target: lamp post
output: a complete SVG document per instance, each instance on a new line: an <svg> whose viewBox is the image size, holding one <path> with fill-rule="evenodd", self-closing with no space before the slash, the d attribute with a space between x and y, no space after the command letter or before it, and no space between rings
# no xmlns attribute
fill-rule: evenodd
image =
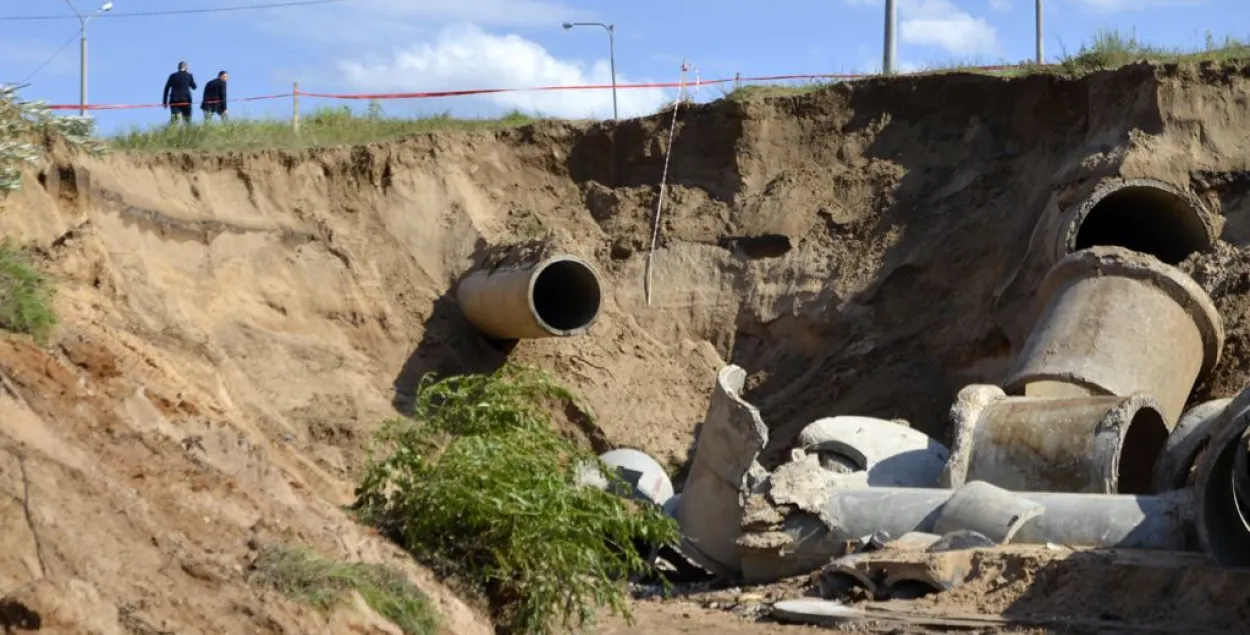
<svg viewBox="0 0 1250 635"><path fill-rule="evenodd" d="M609 38L611 74L612 78L613 104L614 120L619 119L617 101L617 84L615 68L614 37L614 25L595 22L567 22L562 25L565 30L580 26L597 26L606 30Z"/></svg>
<svg viewBox="0 0 1250 635"><path fill-rule="evenodd" d="M86 116L88 99L88 82L87 77L88 61L87 26L90 19L112 10L113 6L113 1L106 1L98 8L96 12L85 16L79 12L70 0L66 0L66 3L80 20L80 116Z"/></svg>
<svg viewBox="0 0 1250 635"><path fill-rule="evenodd" d="M1040 66L1044 63L1043 36L1044 29L1043 0L1036 0L1035 5L1035 28L1036 50L1036 56L1035 63Z"/></svg>

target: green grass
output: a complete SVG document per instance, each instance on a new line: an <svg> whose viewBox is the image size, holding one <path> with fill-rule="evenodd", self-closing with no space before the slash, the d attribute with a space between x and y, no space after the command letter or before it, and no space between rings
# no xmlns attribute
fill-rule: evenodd
<svg viewBox="0 0 1250 635"><path fill-rule="evenodd" d="M0 241L0 329L28 334L41 341L57 323L57 317L50 306L54 290L48 279L34 264L28 252L11 239L5 238Z"/></svg>
<svg viewBox="0 0 1250 635"><path fill-rule="evenodd" d="M666 543L678 539L676 525L654 506L639 505L595 488L575 485L574 472L578 463L599 461L557 432L549 412L553 406L576 404L575 397L537 370L509 365L490 375L473 375L423 380L417 391L413 418L388 421L377 434L378 447L370 457L355 507L361 519L382 529L421 559L492 601L496 623L512 633L550 633L562 628L580 629L591 623L601 606L630 617L624 578L651 570L633 545Z"/></svg>
<svg viewBox="0 0 1250 635"><path fill-rule="evenodd" d="M945 62L926 65L911 73L925 75L960 72L971 72L1003 77L1015 77L1039 73L1046 73L1076 76L1101 70L1107 70L1142 61L1165 63L1232 62L1250 60L1250 46L1230 36L1219 42L1210 33L1206 36L1204 46L1199 49L1168 48L1151 45L1138 40L1134 34L1125 35L1115 30L1101 30L1096 32L1091 41L1071 54L1064 52L1057 63L1048 65L1016 64L1007 68L988 70L981 68L988 66L1009 66L1002 62L997 64L978 61ZM775 96L801 95L831 86L834 82L811 81L798 84L752 85L739 87L726 93L726 98L744 100Z"/></svg>
<svg viewBox="0 0 1250 635"><path fill-rule="evenodd" d="M498 119L461 119L445 114L427 117L407 118L387 117L374 107L366 114L358 114L346 106L321 108L302 116L298 135L289 120L263 119L237 119L221 122L164 125L143 129L136 128L108 140L112 147L129 150L198 150L213 151L353 145L442 131L492 130L521 126L539 121L540 117L514 111Z"/></svg>
<svg viewBox="0 0 1250 635"><path fill-rule="evenodd" d="M398 627L407 635L432 635L438 632L440 620L428 598L403 575L385 566L362 563L345 563L326 559L305 548L276 545L264 550L252 565L250 575L252 582L278 591L291 598L328 612L343 601L346 593L355 589L373 610Z"/></svg>

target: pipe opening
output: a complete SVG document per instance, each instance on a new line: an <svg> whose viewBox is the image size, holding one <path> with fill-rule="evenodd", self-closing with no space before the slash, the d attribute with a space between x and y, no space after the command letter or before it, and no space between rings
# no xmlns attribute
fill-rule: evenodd
<svg viewBox="0 0 1250 635"><path fill-rule="evenodd" d="M1085 203L1086 210L1079 216L1072 251L1098 246L1117 246L1152 255L1165 263L1173 265L1179 264L1192 254L1210 248L1212 240L1200 210L1182 195L1161 184L1136 182L1113 190L1099 198L1096 196Z"/></svg>
<svg viewBox="0 0 1250 635"><path fill-rule="evenodd" d="M1146 495L1154 493L1153 482L1154 464L1165 448L1170 433L1161 413L1153 407L1143 407L1134 412L1121 447L1117 475L1118 485L1117 494Z"/></svg>
<svg viewBox="0 0 1250 635"><path fill-rule="evenodd" d="M586 328L596 319L601 307L601 286L597 275L588 265L573 259L561 259L550 262L536 275L531 292L531 304L536 318L546 327L556 332L574 331Z"/></svg>

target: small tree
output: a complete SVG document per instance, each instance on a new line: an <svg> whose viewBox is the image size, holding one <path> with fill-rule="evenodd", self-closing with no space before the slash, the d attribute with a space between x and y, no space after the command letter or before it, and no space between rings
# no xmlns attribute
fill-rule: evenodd
<svg viewBox="0 0 1250 635"><path fill-rule="evenodd" d="M50 132L60 135L70 143L96 155L103 151L104 145L93 138L94 120L89 117L54 116L43 102L32 102L21 100L17 86L4 84L0 88L0 195L20 188L20 170L23 165L37 165L41 155L39 146L35 142L44 135Z"/></svg>

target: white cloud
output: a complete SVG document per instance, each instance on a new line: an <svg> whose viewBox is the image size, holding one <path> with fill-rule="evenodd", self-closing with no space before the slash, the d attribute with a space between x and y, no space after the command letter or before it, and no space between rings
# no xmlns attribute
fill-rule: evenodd
<svg viewBox="0 0 1250 635"><path fill-rule="evenodd" d="M899 21L898 32L901 41L906 44L936 47L954 55L966 56L984 54L997 54L1001 49L996 28L983 18L976 17L960 9L950 0L898 0ZM852 6L882 7L882 0L845 0ZM1116 1L1112 0L1089 0L1094 1Z"/></svg>
<svg viewBox="0 0 1250 635"><path fill-rule="evenodd" d="M356 59L342 60L337 64L343 80L356 90L375 92L391 91L416 92L423 89L458 90L481 88L519 88L541 86L564 86L611 83L609 60L597 60L588 67L577 61L557 59L537 43L514 34L493 35L475 25L461 24L444 28L431 40L409 46L382 60ZM573 118L612 116L612 94L610 90L560 91L500 93L480 97L498 108L541 112L546 115ZM652 113L671 97L662 89L623 89L618 92L621 117ZM618 83L629 83L630 79L617 75Z"/></svg>
<svg viewBox="0 0 1250 635"><path fill-rule="evenodd" d="M991 9L1000 12L1008 12L1012 9L1012 4L1011 0L989 0L989 5Z"/></svg>
<svg viewBox="0 0 1250 635"><path fill-rule="evenodd" d="M1123 12L1164 7L1187 6L1206 4L1208 0L1067 0L1070 4L1093 12L1106 13Z"/></svg>

